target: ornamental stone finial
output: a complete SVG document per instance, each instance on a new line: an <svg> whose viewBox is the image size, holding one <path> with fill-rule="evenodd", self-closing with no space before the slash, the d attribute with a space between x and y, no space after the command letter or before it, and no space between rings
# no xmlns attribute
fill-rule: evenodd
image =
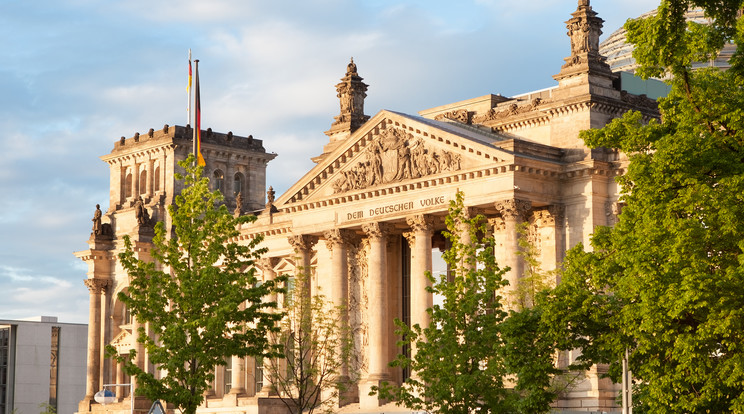
<svg viewBox="0 0 744 414"><path fill-rule="evenodd" d="M351 133L370 118L364 114L364 101L368 85L362 82L362 78L358 75L357 66L352 57L350 62L347 66L347 70L340 83L336 85L337 93L340 104L340 114L336 117L331 130L326 133L335 132L334 127L348 129Z"/></svg>

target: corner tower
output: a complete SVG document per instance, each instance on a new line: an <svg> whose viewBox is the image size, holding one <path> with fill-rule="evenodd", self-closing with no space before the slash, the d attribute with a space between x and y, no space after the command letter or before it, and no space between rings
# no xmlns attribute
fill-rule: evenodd
<svg viewBox="0 0 744 414"><path fill-rule="evenodd" d="M147 365L143 348L135 339L139 322L129 315L123 303L117 299L117 293L128 290L129 276L118 261L118 255L124 248L124 236L130 236L138 258L150 262L154 224L159 221L165 222L166 228L171 228L171 219L167 212L167 207L183 189L182 182L175 180L174 173L181 170L177 163L188 157L192 150L193 128L166 125L160 130L151 129L145 134L136 133L130 138L123 137L114 143L112 152L100 158L110 166L110 197L108 210L104 212L97 208L93 217L93 231L88 241L89 249L74 254L89 266L85 282L90 292L86 393L78 408L79 413L92 411L94 394L102 384L124 383L125 374L121 365L105 356L104 348L111 343L122 355L133 349L138 350L136 362L142 369ZM263 209L266 186L266 166L276 155L265 151L261 140L226 133L216 133L208 129L202 132L202 150L206 163L203 174L209 178L212 189L222 191L228 209L239 214Z"/></svg>

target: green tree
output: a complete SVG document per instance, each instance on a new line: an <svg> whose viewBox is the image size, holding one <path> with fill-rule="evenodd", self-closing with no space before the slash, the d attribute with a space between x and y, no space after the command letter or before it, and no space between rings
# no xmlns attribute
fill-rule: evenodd
<svg viewBox="0 0 744 414"><path fill-rule="evenodd" d="M288 292L287 304L281 324L281 330L270 335L272 343L279 344L285 357L269 359L266 365L269 382L290 413L297 414L305 413L310 414L317 410L327 413L335 412L339 399L343 399L344 393L355 383L358 376L349 365L353 345L349 327L344 321L345 309L341 307L335 307L320 293L311 296L305 273L301 271L294 280L295 288Z"/></svg>
<svg viewBox="0 0 744 414"><path fill-rule="evenodd" d="M602 129L581 134L589 146L618 148L630 157L627 173L620 178L625 206L614 229L598 228L592 240L592 253L577 245L568 255L561 285L551 294L543 317L566 349L579 346L584 350L580 361L586 365L599 362L611 363L610 374L617 380L620 369L619 362L626 349L630 350L630 368L642 391L639 396L648 412L744 412L744 216L744 82L741 56L744 23L738 13L742 0L662 0L658 16L626 23L642 76L672 74L670 95L660 101L661 120L643 124L640 114L631 112ZM728 40L738 43L731 70L691 70L691 62L713 56ZM702 6L715 21L709 26L685 23L683 15L689 6Z"/></svg>
<svg viewBox="0 0 744 414"><path fill-rule="evenodd" d="M129 291L118 296L140 324L137 339L144 347L156 370L165 370L168 374L158 380L154 374L143 371L134 362L135 350L127 357L118 357L124 364L125 371L136 378L136 393L152 399L161 399L173 404L188 414L195 412L214 377L213 370L231 356L279 356L278 348L267 341L268 334L277 330L276 324L282 315L274 311L277 303L264 300L277 288L272 280L258 285L253 263L265 250L257 248L262 238L255 238L243 246L235 242L239 225L255 221L255 216L233 217L220 202L223 196L217 191L210 193L208 180L191 157L179 163L186 173L176 175L176 179L184 181L184 188L168 208L173 224L172 235L160 221L156 226L151 254L154 261L139 260L130 239L125 236L125 251L118 256L130 279ZM148 335L144 328L146 322L153 335ZM116 351L110 346L108 352L113 355Z"/></svg>
<svg viewBox="0 0 744 414"><path fill-rule="evenodd" d="M464 215L463 194L459 193L451 203L446 222L447 230L444 234L452 244L443 256L450 269L450 274L434 278L431 274L427 274L432 284L428 292L443 296L443 303L427 310L431 318L429 326L408 326L400 320L396 321L399 334L403 339L398 346L412 344L416 352L412 357L401 353L391 365L410 368L412 375L400 387L387 383L376 390L382 398L392 398L411 409L454 414L478 412L489 413L514 412L534 413L547 412L556 394L550 390L551 376L556 372L553 366L553 353L548 342L534 335L537 331L531 324L541 319L530 312L508 312L505 308L506 299L501 295L509 284L503 276L507 270L499 267L494 258L494 239L487 235L486 222L483 216L469 218ZM460 235L463 230L468 232L470 243L462 243Z"/></svg>

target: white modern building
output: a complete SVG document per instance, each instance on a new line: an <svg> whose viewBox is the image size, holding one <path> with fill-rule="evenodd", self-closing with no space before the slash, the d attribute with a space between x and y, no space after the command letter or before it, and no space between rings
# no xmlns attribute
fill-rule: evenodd
<svg viewBox="0 0 744 414"><path fill-rule="evenodd" d="M86 369L87 324L59 323L56 317L42 316L23 320L0 320L0 414L38 414L53 408L60 414L68 414L76 411L80 393L85 391Z"/></svg>

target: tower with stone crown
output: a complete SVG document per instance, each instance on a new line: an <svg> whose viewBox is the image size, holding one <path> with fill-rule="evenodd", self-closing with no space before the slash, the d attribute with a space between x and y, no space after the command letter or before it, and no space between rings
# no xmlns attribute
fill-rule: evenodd
<svg viewBox="0 0 744 414"><path fill-rule="evenodd" d="M80 403L79 412L90 411L94 394L100 390L103 384L114 383L122 384L127 380L122 368L111 359L104 356L104 346L113 344L120 354L128 354L130 349L138 350L137 361L143 368L146 364L141 347L135 340L138 323L117 298L117 293L127 291L129 277L118 262L118 255L124 248L124 236L130 236L138 258L149 262L155 223L162 220L169 229L171 224L167 209L182 189L182 182L176 180L174 174L182 170L178 163L192 152L193 129L189 127L165 125L162 129L151 129L145 134L136 133L131 138L122 137L114 143L112 151L100 158L110 167L109 208L104 212L96 208L93 220L93 230L88 241L89 249L74 254L89 266L85 283L90 292L87 387L85 396ZM277 155L266 152L262 141L249 136L212 132L212 128L202 131L202 150L206 163L203 174L209 178L212 189L221 191L230 210L240 214L263 209L266 188L266 166Z"/></svg>

